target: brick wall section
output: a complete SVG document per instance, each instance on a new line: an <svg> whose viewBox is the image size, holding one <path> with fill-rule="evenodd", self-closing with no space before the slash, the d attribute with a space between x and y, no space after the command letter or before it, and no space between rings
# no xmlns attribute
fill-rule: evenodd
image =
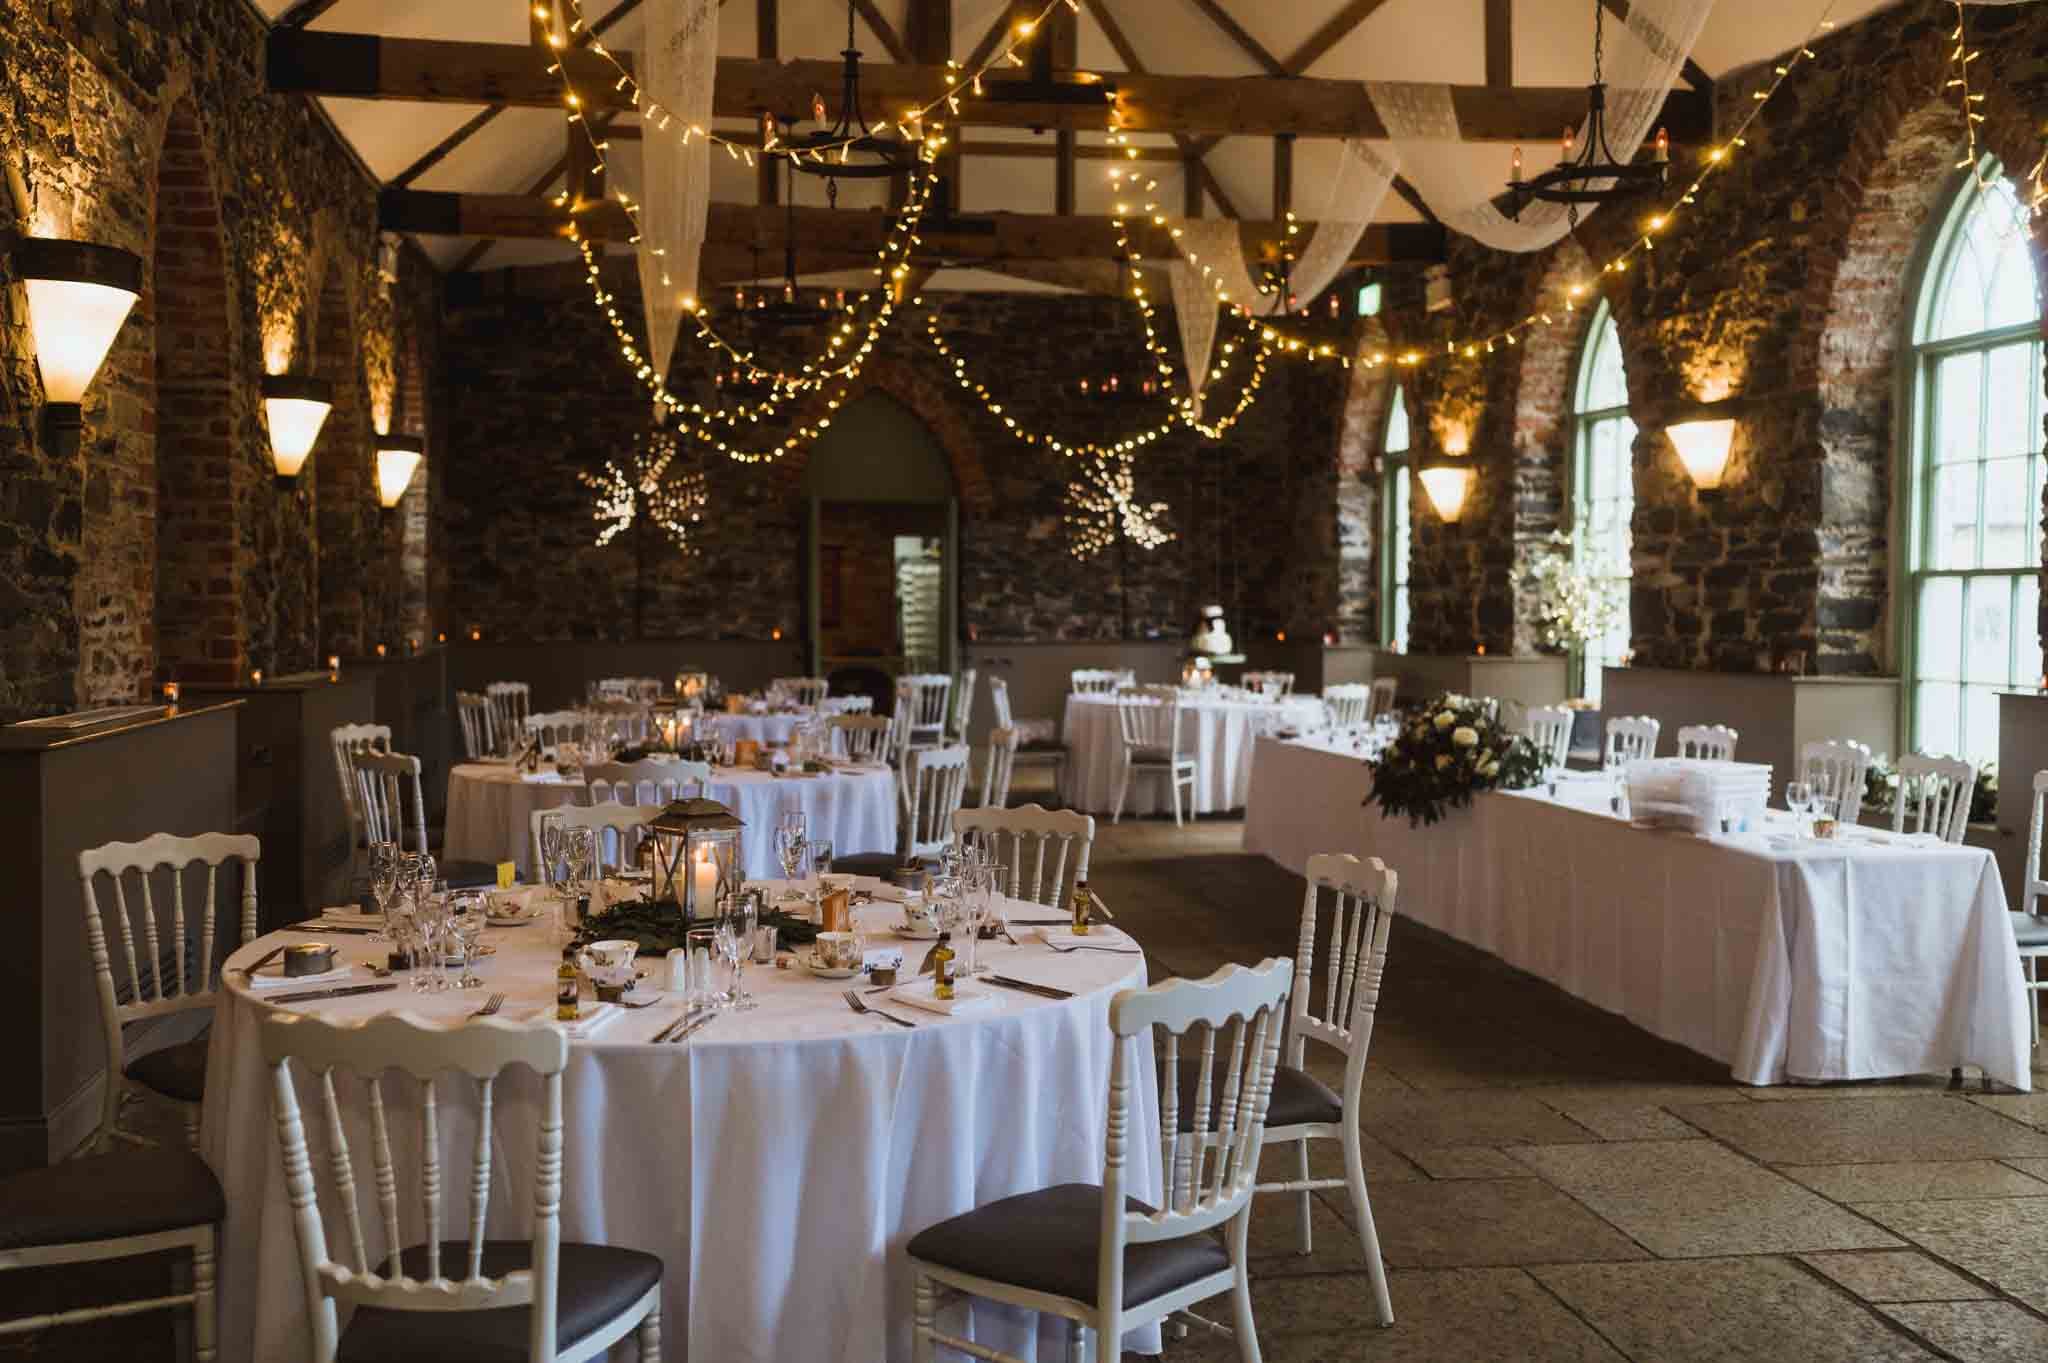
<svg viewBox="0 0 2048 1363"><path fill-rule="evenodd" d="M300 481L312 479L319 554L319 640L324 652L352 658L366 655L370 644L370 599L376 587L365 572L378 527L375 517L374 456L369 406L350 293L337 265L332 265L319 296L315 344L316 372L333 385L333 403L313 456Z"/></svg>

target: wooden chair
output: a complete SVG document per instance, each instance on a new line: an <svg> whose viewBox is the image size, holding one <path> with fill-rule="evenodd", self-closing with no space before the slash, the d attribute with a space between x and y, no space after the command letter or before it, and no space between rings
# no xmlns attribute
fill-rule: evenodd
<svg viewBox="0 0 2048 1363"><path fill-rule="evenodd" d="M1677 754L1680 758L1732 761L1739 737L1738 731L1727 725L1684 725L1676 732Z"/></svg>
<svg viewBox="0 0 2048 1363"><path fill-rule="evenodd" d="M1070 674L1071 691L1075 694L1092 694L1111 695L1121 689L1135 685L1135 672L1130 669L1073 669Z"/></svg>
<svg viewBox="0 0 2048 1363"><path fill-rule="evenodd" d="M589 737L586 713L572 710L533 713L526 718L520 732L527 737L539 739L543 760L554 761L558 745L565 741L584 743Z"/></svg>
<svg viewBox="0 0 2048 1363"><path fill-rule="evenodd" d="M489 697L481 693L464 692L457 690L456 695L457 708L462 730L466 758L474 761L495 755L497 732L494 727L494 708Z"/></svg>
<svg viewBox="0 0 2048 1363"><path fill-rule="evenodd" d="M954 680L947 674L910 674L897 679L896 708L909 707L907 743L911 746L936 746L944 741L949 711L949 699Z"/></svg>
<svg viewBox="0 0 2048 1363"><path fill-rule="evenodd" d="M1960 759L1912 753L1902 756L1898 764L1899 784L1893 803L1893 832L1907 832L1908 803L1914 804L1913 833L1934 833L1950 844L1961 845L1966 834L1977 772L1969 763Z"/></svg>
<svg viewBox="0 0 2048 1363"><path fill-rule="evenodd" d="M712 778L710 763L678 759L645 758L631 763L587 763L585 770L591 804L613 803L649 805L666 805L689 794L701 796Z"/></svg>
<svg viewBox="0 0 2048 1363"><path fill-rule="evenodd" d="M1182 787L1186 786L1188 812L1193 813L1197 775L1197 759L1180 754L1179 689L1171 686L1153 686L1118 691L1116 701L1122 744L1124 773L1113 811L1112 823L1118 823L1133 781L1140 772L1166 776L1170 788L1176 828L1183 824Z"/></svg>
<svg viewBox="0 0 2048 1363"><path fill-rule="evenodd" d="M1871 753L1866 745L1854 741L1814 740L1802 745L1799 768L1802 779L1815 787L1817 791L1839 801L1837 816L1843 824L1853 824L1858 821Z"/></svg>
<svg viewBox="0 0 2048 1363"><path fill-rule="evenodd" d="M1000 727L991 729L984 766L980 805L985 808L1006 806L1009 799L1015 761L1019 746L1019 735L1017 729Z"/></svg>
<svg viewBox="0 0 2048 1363"><path fill-rule="evenodd" d="M1115 1048L1109 1087L1102 1183L1064 1184L1005 1198L922 1230L906 1246L914 1278L912 1342L914 1363L933 1363L940 1345L1001 1363L1017 1363L1012 1356L976 1344L940 1326L941 1291L992 1300L1069 1320L1069 1358L1113 1363L1124 1332L1173 1316L1219 1293L1230 1292L1239 1358L1254 1363L1259 1357L1246 1261L1249 1216L1292 963L1269 958L1254 969L1230 964L1200 982L1174 978L1150 989L1123 991L1109 1005ZM1196 1030L1201 1032L1200 1071L1189 1129L1184 1131L1176 1082L1161 1082L1159 1144L1166 1196L1157 1209L1128 1194L1126 1168L1128 1142L1153 1134L1131 1131L1132 1086L1153 1070L1154 1032L1164 1033L1162 1076L1178 1075L1183 1037L1192 1052Z"/></svg>
<svg viewBox="0 0 2048 1363"><path fill-rule="evenodd" d="M950 747L915 749L910 758L908 806L899 826L899 861L906 862L940 853L951 841L952 818L962 807L968 771L969 750L964 744Z"/></svg>
<svg viewBox="0 0 2048 1363"><path fill-rule="evenodd" d="M485 692L493 707L493 732L503 738L512 738L524 733L525 720L531 711L530 686L523 682L504 681L486 684Z"/></svg>
<svg viewBox="0 0 2048 1363"><path fill-rule="evenodd" d="M254 836L211 833L186 838L160 833L137 842L112 842L78 853L87 943L99 1001L106 1070L100 1118L91 1143L100 1150L116 1139L140 1141L119 1128L121 1109L128 1099L164 1099L182 1110L189 1142L196 1146L207 1059L205 1036L155 1049L130 1061L125 1055L125 1026L189 1011L213 1012L219 997L218 963L258 934L257 879L261 843ZM240 910L232 941L222 941L216 911L219 869L229 859L241 863ZM118 968L109 950L110 937L95 883L103 874L113 883L112 917L121 956ZM188 867L206 866L204 901L188 922L186 888ZM169 871L170 922L163 925L151 884L152 874ZM126 880L132 873L140 889L140 907L131 911Z"/></svg>
<svg viewBox="0 0 2048 1363"><path fill-rule="evenodd" d="M642 1251L560 1241L564 1154L563 1074L568 1062L568 1039L559 1029L482 1019L457 1027L429 1025L399 1012L343 1026L301 1014L273 1012L263 1020L260 1035L308 1310L313 1363L333 1363L338 1358L427 1363L486 1357L574 1363L603 1356L613 1343L636 1331L640 1359L659 1360L662 1260ZM530 1166L534 1171L531 1238L495 1241L484 1236L493 1165L493 1094L500 1075L515 1064L539 1076L542 1092ZM440 1095L445 1085L457 1099L476 1093L478 1135L468 1173L469 1206L464 1238L442 1240L442 1228L466 1224L444 1216ZM398 1165L384 1091L386 1085L417 1088L420 1119L417 1160L423 1239L402 1244ZM367 1144L374 1164L375 1208L367 1218L361 1208L351 1135ZM298 1096L306 1084L323 1149L311 1150ZM347 1238L330 1240L324 1214L338 1207ZM343 1329L337 1305L354 1309ZM444 1181L459 1183L459 1166Z"/></svg>
<svg viewBox="0 0 2048 1363"><path fill-rule="evenodd" d="M665 806L658 804L601 803L584 806L569 805L533 810L529 817L531 866L551 872L542 853L542 830L545 823L555 820L566 829L585 827L594 829L599 872L632 867L639 843L648 836L645 828L661 815Z"/></svg>
<svg viewBox="0 0 2048 1363"><path fill-rule="evenodd" d="M952 691L947 727L948 742L965 742L970 723L978 672L976 668L970 667L963 670L956 685Z"/></svg>
<svg viewBox="0 0 2048 1363"><path fill-rule="evenodd" d="M1606 720L1604 765L1611 765L1655 757L1661 722L1648 716L1616 716Z"/></svg>
<svg viewBox="0 0 2048 1363"><path fill-rule="evenodd" d="M1299 1176L1288 1181L1258 1185L1256 1192L1298 1194L1301 1253L1312 1251L1311 1212L1315 1190L1344 1187L1349 1194L1381 1327L1393 1325L1393 1311L1363 1170L1360 1136L1360 1094L1394 912L1399 877L1376 858L1364 862L1349 854L1321 854L1309 858L1289 1014L1287 1058L1275 1073L1266 1136L1274 1145L1296 1144ZM1341 1092L1332 1090L1304 1068L1308 1041L1327 1046L1345 1059ZM1341 1141L1346 1171L1343 1178L1311 1178L1309 1170L1310 1140ZM1315 958L1320 896L1330 893L1332 905L1327 958L1319 972ZM1319 1002L1313 999L1318 972L1324 979Z"/></svg>
<svg viewBox="0 0 2048 1363"><path fill-rule="evenodd" d="M1368 707L1364 722L1369 722L1383 714L1393 713L1397 707L1398 677L1387 676L1374 679L1370 684Z"/></svg>
<svg viewBox="0 0 2048 1363"><path fill-rule="evenodd" d="M1241 678L1243 687L1248 691L1272 694L1277 697L1283 697L1292 693L1295 681L1295 674L1288 671L1246 671Z"/></svg>
<svg viewBox="0 0 2048 1363"><path fill-rule="evenodd" d="M150 1311L190 1307L193 1350L197 1363L210 1363L216 1356L216 1228L226 1215L223 1194L213 1173L200 1157L188 1150L144 1149L89 1156L0 1178L0 1270L68 1266L183 1250L191 1252L190 1290L0 1320L0 1338Z"/></svg>
<svg viewBox="0 0 2048 1363"><path fill-rule="evenodd" d="M2048 812L2048 769L2035 773L2021 910L2010 914L2019 953L2026 975L2025 987L2034 1046L2039 1047L2041 1038L2039 994L2048 991L2048 981L2042 978L2039 968L2042 958L2048 957L2048 915L2042 912L2042 897L2048 894L2048 877L2044 877L2042 861L2044 812Z"/></svg>
<svg viewBox="0 0 2048 1363"><path fill-rule="evenodd" d="M956 841L980 834L989 841L1005 874L1004 895L1064 910L1070 907L1074 882L1087 874L1096 822L1091 816L1068 810L1052 811L1032 803L1015 809L995 807L959 811L952 817Z"/></svg>
<svg viewBox="0 0 2048 1363"><path fill-rule="evenodd" d="M1331 727L1339 729L1355 728L1367 722L1371 712L1372 688L1361 683L1342 683L1326 687L1321 694Z"/></svg>
<svg viewBox="0 0 2048 1363"><path fill-rule="evenodd" d="M350 844L349 876L351 885L356 883L367 845L364 821L350 759L353 753L359 751L390 752L392 732L389 726L377 724L347 724L330 729L330 739L339 783L349 824Z"/></svg>
<svg viewBox="0 0 2048 1363"><path fill-rule="evenodd" d="M892 727L892 719L868 714L847 713L832 716L827 723L837 738L840 749L849 760L860 762L880 762L889 760L888 745Z"/></svg>
<svg viewBox="0 0 2048 1363"><path fill-rule="evenodd" d="M1571 710L1560 707L1532 707L1527 711L1524 730L1538 751L1546 768L1562 768L1566 766L1575 716Z"/></svg>

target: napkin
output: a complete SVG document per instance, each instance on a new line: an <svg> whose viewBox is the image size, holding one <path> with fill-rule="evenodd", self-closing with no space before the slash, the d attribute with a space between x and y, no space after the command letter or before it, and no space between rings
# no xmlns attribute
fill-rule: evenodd
<svg viewBox="0 0 2048 1363"><path fill-rule="evenodd" d="M573 1023L558 1022L555 1017L555 1005L551 1003L529 1015L529 1021L549 1024L560 1028L573 1040L586 1039L601 1028L607 1025L624 1011L618 1004L600 1002L580 1005L581 1016Z"/></svg>
<svg viewBox="0 0 2048 1363"><path fill-rule="evenodd" d="M324 908L317 917L318 920L341 926L382 928L385 922L381 913L365 911L359 905L344 905Z"/></svg>
<svg viewBox="0 0 2048 1363"><path fill-rule="evenodd" d="M282 959L271 962L249 976L247 981L250 988L257 990L277 989L286 986L313 988L350 981L353 973L353 966L342 964L328 971L316 974L289 976L283 974Z"/></svg>
<svg viewBox="0 0 2048 1363"><path fill-rule="evenodd" d="M956 984L954 998L940 1000L934 991L934 982L928 977L897 986L887 997L920 1009L950 1016L992 1011L998 1006L998 1001L990 990L963 980Z"/></svg>
<svg viewBox="0 0 2048 1363"><path fill-rule="evenodd" d="M1097 924L1087 934L1076 934L1069 928L1040 927L1032 930L1043 940L1052 945L1061 947L1076 946L1104 946L1127 949L1135 945L1134 940L1120 930Z"/></svg>

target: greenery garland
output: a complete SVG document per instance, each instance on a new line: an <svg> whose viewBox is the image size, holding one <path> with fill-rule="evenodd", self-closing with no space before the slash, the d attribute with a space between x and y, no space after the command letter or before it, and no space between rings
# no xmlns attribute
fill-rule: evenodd
<svg viewBox="0 0 2048 1363"><path fill-rule="evenodd" d="M1448 692L1404 713L1398 735L1372 763L1373 783L1365 804L1380 806L1383 818L1406 814L1412 826L1434 824L1451 808L1468 807L1475 791L1530 788L1541 779L1544 762L1531 740L1503 729L1486 702Z"/></svg>
<svg viewBox="0 0 2048 1363"><path fill-rule="evenodd" d="M612 905L605 912L585 917L574 935L574 943L579 949L597 941L632 940L638 943L638 955L666 956L667 951L685 946L686 921L671 902L642 899ZM779 929L779 945L786 947L803 946L815 942L820 925L780 910L768 910L759 915L758 926ZM699 920L697 926L708 926L708 920Z"/></svg>

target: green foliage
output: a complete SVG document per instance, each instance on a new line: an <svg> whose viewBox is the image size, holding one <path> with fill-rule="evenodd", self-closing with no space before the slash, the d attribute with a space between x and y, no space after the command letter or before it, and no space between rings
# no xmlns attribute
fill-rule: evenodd
<svg viewBox="0 0 2048 1363"><path fill-rule="evenodd" d="M574 943L579 947L603 940L635 940L639 945L638 954L664 956L670 950L684 946L685 921L672 902L643 899L610 906L605 912L585 918L577 931ZM787 947L808 945L814 942L819 929L818 924L776 909L761 913L758 926L779 928L779 945Z"/></svg>
<svg viewBox="0 0 2048 1363"><path fill-rule="evenodd" d="M1412 825L1437 823L1449 809L1469 806L1474 792L1532 787L1542 776L1542 758L1528 738L1503 729L1485 704L1472 698L1448 693L1405 713L1398 735L1373 764L1373 787L1365 803L1380 805L1383 817L1406 814Z"/></svg>

